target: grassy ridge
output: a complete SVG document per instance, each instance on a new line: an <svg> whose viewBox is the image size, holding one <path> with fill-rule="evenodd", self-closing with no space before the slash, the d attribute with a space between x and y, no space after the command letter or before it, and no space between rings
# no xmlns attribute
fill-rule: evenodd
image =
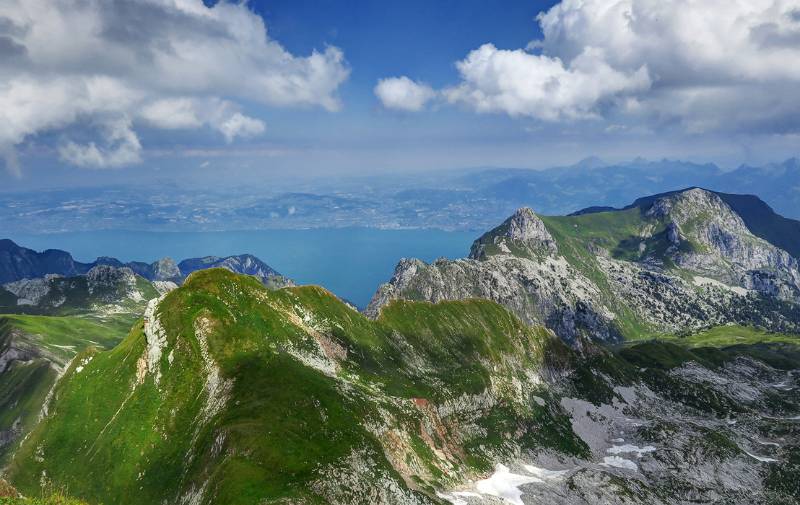
<svg viewBox="0 0 800 505"><path fill-rule="evenodd" d="M430 503L431 488L446 474L487 470L494 456L520 446L547 447L584 455L586 448L573 433L556 399L540 406L519 395L517 386L541 369L548 346L567 352L555 337L543 329L527 327L495 303L476 300L435 304L396 302L387 307L378 321L370 321L321 288L307 287L268 291L258 281L219 269L194 273L182 287L166 296L158 312L168 338L160 358L161 380L156 385L152 371L141 377L145 341L140 322L120 345L107 352L89 350L78 356L57 389L51 415L33 431L8 468L15 484L25 492L36 492L42 471L76 495L94 502L139 504L178 500L203 490L213 503L244 504L283 499L295 503L372 503L376 489L394 488L419 503ZM452 401L489 391L500 403L487 412L479 410L458 421L482 427L460 436L458 424L419 438L425 423L437 423L423 405ZM348 477L353 459L370 468L370 482L348 484L365 487L365 493L348 498L341 490L324 488ZM220 368L220 389L210 391L203 351L205 346ZM229 399L219 411L208 407L221 395ZM451 452L449 463L434 453ZM410 475L400 475L396 466L406 467ZM208 331L196 331L201 321Z"/></svg>

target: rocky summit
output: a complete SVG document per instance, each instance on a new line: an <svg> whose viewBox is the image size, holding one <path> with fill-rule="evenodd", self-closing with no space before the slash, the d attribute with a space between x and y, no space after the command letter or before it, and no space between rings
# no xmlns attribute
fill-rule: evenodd
<svg viewBox="0 0 800 505"><path fill-rule="evenodd" d="M604 341L617 341L668 332L685 332L728 323L757 325L777 331L800 331L800 272L797 258L749 229L743 218L716 193L696 188L644 199L625 209L584 212L564 217L537 216L531 209L521 209L501 225L476 240L466 260L438 260L429 265L417 260L401 260L391 280L378 289L365 313L374 318L389 301L397 298L430 301L487 298L506 306L528 324L544 324L570 343L582 337ZM759 233L768 227L761 223Z"/></svg>

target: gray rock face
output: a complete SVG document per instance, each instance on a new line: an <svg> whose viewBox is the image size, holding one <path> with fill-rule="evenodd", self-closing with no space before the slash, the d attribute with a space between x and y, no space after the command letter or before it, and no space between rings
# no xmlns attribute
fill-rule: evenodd
<svg viewBox="0 0 800 505"><path fill-rule="evenodd" d="M51 280L61 277L54 274L49 274L43 278L31 279L24 279L9 283L3 285L3 288L12 293L17 297L17 305L38 305L41 299L50 294Z"/></svg>
<svg viewBox="0 0 800 505"><path fill-rule="evenodd" d="M172 258L166 257L156 261L153 265L153 280L170 280L181 277L181 272L176 262Z"/></svg>
<svg viewBox="0 0 800 505"><path fill-rule="evenodd" d="M697 188L656 200L646 215L668 221L669 239L674 245L688 239L693 247L689 251L673 251L672 256L676 263L685 268L722 279L731 284L752 289L785 299L800 301L800 275L797 260L788 253L751 233L740 216L717 195L708 191Z"/></svg>
<svg viewBox="0 0 800 505"><path fill-rule="evenodd" d="M602 293L590 280L560 256L547 256L539 259L503 254L490 256L483 260L470 259L454 260L441 259L429 264L413 259L401 260L390 283L381 285L364 313L371 317L377 317L382 307L394 299L406 299L425 300L433 302L474 298L490 299L504 305L528 324L542 324L572 343L580 334L591 335L602 340L618 340L620 336L611 323L616 316L601 302Z"/></svg>
<svg viewBox="0 0 800 505"><path fill-rule="evenodd" d="M539 254L549 255L557 253L557 246L556 242L542 221L531 209L526 207L518 210L500 226L480 237L472 246L469 257L473 259L484 259L487 255L487 249L492 249L492 251L509 252L520 249L534 255Z"/></svg>

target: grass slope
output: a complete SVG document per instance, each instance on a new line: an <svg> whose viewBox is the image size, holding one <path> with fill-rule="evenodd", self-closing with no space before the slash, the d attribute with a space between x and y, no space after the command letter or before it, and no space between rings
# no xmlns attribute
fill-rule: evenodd
<svg viewBox="0 0 800 505"><path fill-rule="evenodd" d="M36 423L47 395L58 377L58 368L64 366L78 353L89 347L110 349L122 340L135 320L133 314L119 314L107 317L98 317L86 315L64 316L16 315L0 315L0 353L11 347L24 350L26 354L22 359L11 361L6 369L0 376L0 463L4 462L15 448L19 438L28 432Z"/></svg>
<svg viewBox="0 0 800 505"><path fill-rule="evenodd" d="M519 388L544 367L545 355L569 354L559 341L544 329L526 327L498 304L477 300L436 304L397 302L387 307L378 321L370 321L319 287L305 287L269 292L258 281L217 269L194 273L184 286L163 299L159 315L167 334L160 361L162 375L157 385L152 371L141 375L146 342L139 322L121 344L108 352L87 351L79 356L56 389L50 416L30 434L8 469L14 483L25 492L36 492L42 472L74 494L95 503L146 504L205 496L203 503L375 503L385 493L405 497L407 503L433 503L432 490L446 476L487 470L496 456L523 447L548 447L580 455L588 450L574 434L556 400L542 405L529 401L533 388L520 396ZM492 403L458 421L477 429L462 432L458 424L443 426L428 404L456 404L467 396L491 393ZM204 358L206 351L220 368L215 387Z"/></svg>

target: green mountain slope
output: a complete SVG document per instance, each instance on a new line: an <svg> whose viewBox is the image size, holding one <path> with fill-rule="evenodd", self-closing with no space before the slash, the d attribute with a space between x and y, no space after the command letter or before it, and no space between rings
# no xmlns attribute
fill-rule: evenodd
<svg viewBox="0 0 800 505"><path fill-rule="evenodd" d="M501 307L488 302L470 301L438 305L397 303L377 322L369 321L320 288L309 287L269 292L257 281L216 269L192 275L184 287L167 295L146 327L139 323L124 342L110 352L80 354L56 390L50 416L29 437L12 464L11 475L22 491L36 489L43 471L81 497L116 503L149 503L203 496L204 502L243 503L284 499L297 503L391 503L389 496L411 503L429 503L432 498L421 490L443 478L453 464L464 465L459 474L488 468L495 455L504 452L505 437L519 430L518 419L527 418L530 426L519 435L530 444L549 440L580 454L581 442L557 435L567 427L553 419L553 410L531 405L519 395L518 384L535 384L547 346L562 346L547 331L525 327ZM483 434L453 449L427 405L479 394L505 405L490 417L477 412L471 422L483 426ZM156 348L144 334L163 323L164 339ZM359 482L369 467L370 482ZM383 449L393 443L392 453Z"/></svg>
<svg viewBox="0 0 800 505"><path fill-rule="evenodd" d="M766 440L799 435L789 418L800 413L800 400L785 370L800 367L791 336L735 350L703 347L697 336L690 350L677 343L641 343L612 354L585 341L579 356L546 329L525 325L504 308L490 301L470 300L436 303L395 301L385 306L377 320L369 320L319 287L268 290L257 280L218 269L194 273L182 287L153 302L123 342L108 352L89 349L77 356L55 389L45 419L28 435L6 472L20 491L34 496L48 481L91 503L140 504L163 503L226 504L278 503L309 504L483 503L497 488L485 483L512 472L536 489L523 487L526 503L553 503L557 500L639 503L680 503L684 499L790 499L792 491L777 483L781 474L746 453L765 453L749 438L755 429ZM619 439L623 438L643 453L631 460ZM793 457L791 446L769 453L775 460ZM716 488L703 484L706 472L721 476ZM794 476L791 465L774 469ZM771 388L781 379L787 387ZM737 389L753 393L744 399ZM532 465L554 469L544 473Z"/></svg>
<svg viewBox="0 0 800 505"><path fill-rule="evenodd" d="M67 316L21 315L0 315L0 462L5 461L20 439L38 422L46 397L65 366L79 353L90 347L101 349L110 349L120 342L138 316L131 312L100 317L87 314Z"/></svg>
<svg viewBox="0 0 800 505"><path fill-rule="evenodd" d="M57 378L76 355L88 348L110 349L121 341L144 310L147 299L158 295L151 283L127 270L107 267L94 267L87 275L72 277L55 277L20 281L6 286L15 291L8 302L0 306L0 462L4 462L20 440L38 421L46 398Z"/></svg>

